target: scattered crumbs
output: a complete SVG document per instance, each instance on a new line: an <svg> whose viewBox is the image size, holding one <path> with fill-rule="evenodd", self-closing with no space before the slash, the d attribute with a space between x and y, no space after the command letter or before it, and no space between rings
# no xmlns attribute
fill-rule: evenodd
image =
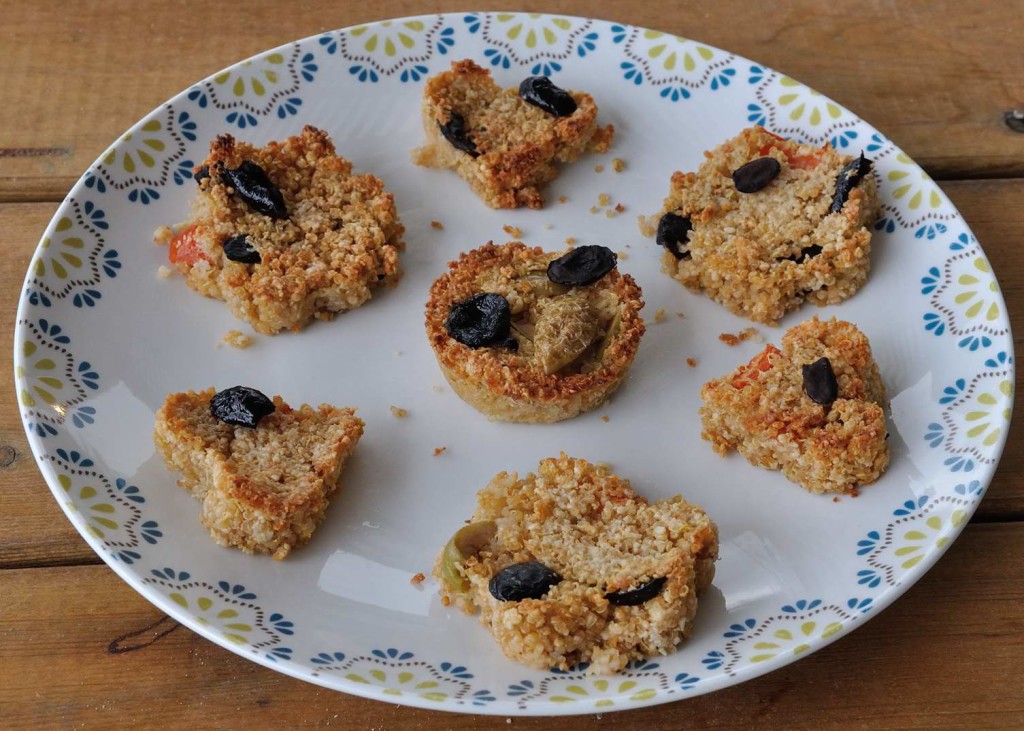
<svg viewBox="0 0 1024 731"><path fill-rule="evenodd" d="M616 255L618 259L623 261L628 260L629 256L628 253L623 250L618 251Z"/></svg>
<svg viewBox="0 0 1024 731"><path fill-rule="evenodd" d="M612 209L607 209L606 208L605 213L606 218L612 218L616 216L616 212Z"/></svg>
<svg viewBox="0 0 1024 731"><path fill-rule="evenodd" d="M748 327L738 334L726 333L719 334L719 340L730 346L734 346L742 342L753 339L757 342L763 342L763 338L756 329L752 327Z"/></svg>
<svg viewBox="0 0 1024 731"><path fill-rule="evenodd" d="M686 360L687 365L692 368L695 368L697 365L697 360L692 357L688 357Z"/></svg>
<svg viewBox="0 0 1024 731"><path fill-rule="evenodd" d="M563 195L559 195L561 196L558 196L557 201L559 204L563 204L567 202L568 200L567 196Z"/></svg>
<svg viewBox="0 0 1024 731"><path fill-rule="evenodd" d="M446 607L450 606L451 602L450 598L446 595L442 595L441 599L442 605Z"/></svg>
<svg viewBox="0 0 1024 731"><path fill-rule="evenodd" d="M158 277L163 278L167 278L173 276L174 270L169 267L164 265L160 265L157 270Z"/></svg>
<svg viewBox="0 0 1024 731"><path fill-rule="evenodd" d="M437 457L443 454L447 451L447 446L438 447L433 450L433 456Z"/></svg>
<svg viewBox="0 0 1024 731"><path fill-rule="evenodd" d="M570 246L574 246L577 240L573 237L569 237L565 239L565 243Z"/></svg>
<svg viewBox="0 0 1024 731"><path fill-rule="evenodd" d="M598 213L599 209L597 206L592 206L589 210L590 214L594 214Z"/></svg>
<svg viewBox="0 0 1024 731"><path fill-rule="evenodd" d="M522 229L507 224L502 227L504 232L510 236L516 238L520 238L522 235Z"/></svg>
<svg viewBox="0 0 1024 731"><path fill-rule="evenodd" d="M605 423L606 423L609 421L609 417L606 415L602 415L601 417L601 421Z"/></svg>
<svg viewBox="0 0 1024 731"><path fill-rule="evenodd" d="M418 585L425 581L426 577L421 571L410 578L410 583L414 585Z"/></svg>
<svg viewBox="0 0 1024 731"><path fill-rule="evenodd" d="M174 235L173 230L167 226L160 226L155 231L153 240L156 245L164 246L169 244Z"/></svg>
<svg viewBox="0 0 1024 731"><path fill-rule="evenodd" d="M685 319L686 316L684 312L680 311L678 311L675 313L677 317L681 319Z"/></svg>
<svg viewBox="0 0 1024 731"><path fill-rule="evenodd" d="M664 308L659 308L656 312L654 316L654 322L659 323L663 321L666 316L666 312Z"/></svg>
<svg viewBox="0 0 1024 731"><path fill-rule="evenodd" d="M621 203L619 203L615 205L614 210L618 213L623 213L625 210L625 206Z"/></svg>
<svg viewBox="0 0 1024 731"><path fill-rule="evenodd" d="M437 393L441 393L444 389L439 385L436 384L432 386L432 390Z"/></svg>
<svg viewBox="0 0 1024 731"><path fill-rule="evenodd" d="M851 498L855 498L859 497L859 492L857 489L853 489L850 493Z"/></svg>
<svg viewBox="0 0 1024 731"><path fill-rule="evenodd" d="M553 224L549 223L545 223L542 227L546 230L550 230L554 228Z"/></svg>
<svg viewBox="0 0 1024 731"><path fill-rule="evenodd" d="M400 350L395 350L394 353L395 356L398 357L402 356L403 352Z"/></svg>
<svg viewBox="0 0 1024 731"><path fill-rule="evenodd" d="M605 170L604 165L599 164L597 165L596 165L594 169L595 173L601 173Z"/></svg>
<svg viewBox="0 0 1024 731"><path fill-rule="evenodd" d="M612 169L617 173L621 172L626 168L625 161L620 158L614 158L612 161Z"/></svg>
<svg viewBox="0 0 1024 731"><path fill-rule="evenodd" d="M433 229L440 230L444 230L444 226L443 223L437 220L432 220L430 224Z"/></svg>
<svg viewBox="0 0 1024 731"><path fill-rule="evenodd" d="M250 347L254 342L253 338L238 330L230 330L223 336L222 341L232 347L239 349L244 349Z"/></svg>
<svg viewBox="0 0 1024 731"><path fill-rule="evenodd" d="M606 206L610 205L611 201L611 196L606 193L601 193L598 198L598 204L601 206Z"/></svg>
<svg viewBox="0 0 1024 731"><path fill-rule="evenodd" d="M389 408L393 416L400 418L404 418L408 416L408 410L392 405Z"/></svg>
<svg viewBox="0 0 1024 731"><path fill-rule="evenodd" d="M836 503L840 502L840 498L838 496L834 496L832 499L833 504L834 503Z"/></svg>
<svg viewBox="0 0 1024 731"><path fill-rule="evenodd" d="M764 339L756 329L752 327L748 327L742 331L739 335L741 341L752 340L759 343L764 342Z"/></svg>
<svg viewBox="0 0 1024 731"><path fill-rule="evenodd" d="M650 220L642 214L638 216L638 224L642 235L648 238L656 234L656 226L652 223L653 217Z"/></svg>

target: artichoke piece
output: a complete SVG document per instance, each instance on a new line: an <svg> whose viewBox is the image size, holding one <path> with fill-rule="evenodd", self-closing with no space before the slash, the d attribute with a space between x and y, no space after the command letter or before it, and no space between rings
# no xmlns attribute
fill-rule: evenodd
<svg viewBox="0 0 1024 731"><path fill-rule="evenodd" d="M609 324L602 340L599 351L601 357L618 334L621 328L622 321L621 312L617 310L615 316Z"/></svg>
<svg viewBox="0 0 1024 731"><path fill-rule="evenodd" d="M538 272L531 272L525 275L522 280L529 284L535 296L539 298L550 298L562 295L568 292L570 288L564 285L553 282L548 278L546 271L540 271Z"/></svg>
<svg viewBox="0 0 1024 731"><path fill-rule="evenodd" d="M458 566L464 561L479 554L481 550L487 546L496 534L497 528L493 521L481 521L468 524L457 531L445 547L443 551L440 573L444 582L451 591L458 593L466 592L470 587L468 580L460 573Z"/></svg>
<svg viewBox="0 0 1024 731"><path fill-rule="evenodd" d="M584 298L569 294L538 302L539 314L534 334L535 357L546 375L554 374L575 361L597 340L601 331L598 319L590 305Z"/></svg>

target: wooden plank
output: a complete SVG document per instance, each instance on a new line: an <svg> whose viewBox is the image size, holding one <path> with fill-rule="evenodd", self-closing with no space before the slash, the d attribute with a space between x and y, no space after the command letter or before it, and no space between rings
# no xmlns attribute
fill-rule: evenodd
<svg viewBox="0 0 1024 731"><path fill-rule="evenodd" d="M694 3L566 0L558 8L566 14L593 15L676 33L726 48L784 72L835 98L880 128L937 178L1024 176L1024 137L1007 129L1002 114L1022 102L1018 74L1024 63L1024 18L1020 2L968 4L955 0L870 0L851 6L807 0L778 4L769 11L743 0L723 0L712 5ZM0 201L59 200L82 172L124 130L157 105L198 80L252 54L301 37L370 20L440 10L461 10L477 4L446 0L429 4L400 0L379 0L373 3L298 3L283 12L273 2L250 1L241 13L237 4L220 2L192 3L185 12L178 3L149 3L142 14L130 0L68 5L58 0L5 4L0 44L4 51L4 84L0 89ZM523 0L524 9L549 10L540 0Z"/></svg>
<svg viewBox="0 0 1024 731"><path fill-rule="evenodd" d="M0 393L0 466L4 487L0 492L0 514L7 517L5 530L0 533L0 567L62 564L97 561L94 555L65 520L46 487L29 452L17 410L13 388L1 388ZM1024 196L1024 181L975 181L944 184L944 189L966 217L985 248L1000 279L1017 336L1016 347L1020 353L1024 336L1024 264L1019 243L1019 232L1024 230L1024 210L1017 204ZM7 255L0 260L0 352L11 353L14 315L23 277L40 233L54 210L54 204L0 204L0 230L6 232ZM1024 453L1009 448L975 518L986 520L1024 517ZM12 363L7 357L0 359L0 383L12 383ZM1024 410L1015 411L1010 434L1020 434L1024 424ZM1018 371L1017 386L1019 393L1024 376Z"/></svg>
<svg viewBox="0 0 1024 731"><path fill-rule="evenodd" d="M84 728L144 726L154 728L265 728L318 725L358 729L424 728L469 729L487 725L505 727L501 720L404 708L324 690L270 671L220 648L168 620L158 625L162 615L105 567L66 567L0 571L0 658L0 715L11 728ZM826 649L777 672L724 691L672 704L613 715L579 717L572 728L674 729L699 728L741 729L762 726L777 728L1008 728L1017 726L1024 712L1024 686L1020 681L1024 647L1024 524L972 525L942 561L922 581L881 615ZM566 723L540 718L515 718L514 729L543 729ZM128 652L111 653L112 642L119 649L141 646Z"/></svg>

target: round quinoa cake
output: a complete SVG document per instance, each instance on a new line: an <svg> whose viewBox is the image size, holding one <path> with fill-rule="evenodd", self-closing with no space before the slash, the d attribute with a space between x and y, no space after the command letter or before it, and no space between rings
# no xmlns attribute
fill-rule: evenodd
<svg viewBox="0 0 1024 731"><path fill-rule="evenodd" d="M536 474L499 473L478 494L478 506L469 524L458 530L433 565L443 602L480 616L507 657L538 669L567 668L587 661L589 673L614 673L631 661L653 654L669 654L691 633L699 593L712 583L718 551L717 527L701 509L678 496L651 504L633 491L629 483L600 466L562 454L542 461Z"/></svg>
<svg viewBox="0 0 1024 731"><path fill-rule="evenodd" d="M469 60L453 62L451 69L429 79L424 89L422 114L427 143L413 152L413 162L426 167L454 169L491 208L544 207L540 188L558 176L558 164L572 162L587 152L606 152L615 133L613 126L598 127L596 102L588 93L556 89L568 106L558 114L526 101L518 88L502 89L492 78L489 70Z"/></svg>
<svg viewBox="0 0 1024 731"><path fill-rule="evenodd" d="M515 241L497 246L491 242L449 263L449 270L434 282L426 308L426 332L442 371L458 396L494 421L549 423L567 419L599 406L623 382L635 357L645 326L639 313L644 304L640 288L630 275L620 273L609 250L611 268L593 283L571 286L551 281L548 266L569 256L564 252L553 253ZM496 342L466 344L453 337L451 326L457 310L488 292L506 314L507 325ZM605 247L580 247L596 251Z"/></svg>
<svg viewBox="0 0 1024 731"><path fill-rule="evenodd" d="M702 438L711 441L715 451L723 456L735 449L755 466L781 471L788 479L815 493L854 493L857 487L876 481L889 464L889 452L883 407L886 403L885 388L866 336L852 323L837 320L821 321L816 317L789 329L782 338L780 349L771 344L749 362L725 376L707 382L701 390Z"/></svg>
<svg viewBox="0 0 1024 731"><path fill-rule="evenodd" d="M225 301L235 316L247 322L258 332L271 335L285 329L298 331L313 319L332 319L335 313L361 306L383 284L395 283L400 275L398 257L404 231L396 212L393 197L378 178L369 174L353 175L351 163L337 155L327 133L307 125L299 135L258 148L224 134L212 141L210 154L196 170L198 191L190 221L182 225L170 243L169 258L193 289L207 296Z"/></svg>
<svg viewBox="0 0 1024 731"><path fill-rule="evenodd" d="M758 126L747 129L710 152L696 173L675 172L671 177L670 191L658 215L658 243L664 247L662 270L694 291L702 291L734 313L767 324L776 324L782 316L807 301L820 305L834 304L849 298L865 283L870 266L871 228L880 208L871 161L840 154L828 144L818 147L786 140Z"/></svg>

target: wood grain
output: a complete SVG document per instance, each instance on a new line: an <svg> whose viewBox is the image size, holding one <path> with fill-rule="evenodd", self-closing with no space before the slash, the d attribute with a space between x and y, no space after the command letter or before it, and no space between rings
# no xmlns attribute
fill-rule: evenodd
<svg viewBox="0 0 1024 731"><path fill-rule="evenodd" d="M1012 132L1003 122L1003 112L1023 104L1019 74L1024 65L1024 46L1019 41L1024 22L1021 2L963 4L957 0L866 0L853 6L809 0L780 3L761 13L746 0L688 1L570 0L558 4L559 13L602 17L685 35L733 51L788 74L833 97L881 129L938 179L1024 175L1024 134ZM278 2L252 0L246 3L147 3L144 12L131 1L68 3L52 0L25 3L2 1L4 82L0 89L0 201L59 200L84 170L127 128L166 99L225 66L271 47L323 31L376 19L428 12L481 9L508 4L491 2L382 0L372 3L296 3L283 10ZM521 10L551 10L548 2L520 0Z"/></svg>
<svg viewBox="0 0 1024 731"><path fill-rule="evenodd" d="M507 727L502 720L405 708L328 691L257 666L168 621L153 627L162 615L105 567L79 567L0 571L0 658L0 716L10 728L210 728L241 727L249 718L261 728L316 726L368 729ZM1024 650L1024 524L971 526L932 571L892 607L844 639L791 666L733 688L665 706L573 719L573 729L788 728L1009 728L1024 712L1019 660ZM556 722L543 718L515 718L513 729L553 728ZM139 644L139 649L112 654L109 646L117 638L117 649Z"/></svg>
<svg viewBox="0 0 1024 731"><path fill-rule="evenodd" d="M30 454L17 410L10 357L0 361L0 459L0 728L192 728L326 726L361 729L445 729L506 728L505 720L418 710L347 696L287 678L222 650L162 615L99 561L60 512ZM782 71L839 100L892 138L937 179L974 229L1000 278L1019 350L1024 334L1024 205L1024 136L1003 123L1004 112L1024 105L1020 73L1024 65L1024 0L972 4L956 0L864 0L855 4L799 0L773 4L688 0L563 0L556 11L657 28L717 45ZM141 4L124 0L80 2L0 0L0 43L4 64L0 111L0 352L11 352L16 307L29 260L56 204L92 161L129 126L172 95L229 64L296 38L380 18L507 6L508 2L380 0L370 3L178 0ZM666 706L573 719L571 728L676 729L685 728L1021 728L1024 698L1024 455L1016 448L1024 417L1018 409L1000 467L972 523L940 563L892 607L848 637L786 669L721 692ZM511 728L559 728L565 721L516 717ZM553 12L550 2L518 0L519 9Z"/></svg>

